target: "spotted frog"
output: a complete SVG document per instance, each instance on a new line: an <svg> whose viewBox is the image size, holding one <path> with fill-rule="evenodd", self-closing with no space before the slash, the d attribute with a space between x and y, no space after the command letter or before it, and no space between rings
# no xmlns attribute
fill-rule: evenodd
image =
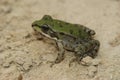
<svg viewBox="0 0 120 80"><path fill-rule="evenodd" d="M58 55L55 61L52 62L52 65L59 63L64 59L65 50L71 51L74 52L75 57L76 58L69 62L71 63L73 61L77 61L78 63L82 62L80 61L87 56L89 56L93 58L95 58L96 57L100 46L100 42L99 41L94 39L95 31L88 28L82 25L78 24L74 24L62 21L57 19L53 19L50 15L44 15L42 19L40 20L35 21L32 23L32 27L36 33L37 32L39 34L45 36L43 37L48 37L48 38L53 40L55 41L57 46L55 47L57 47L59 51L58 50Z"/></svg>

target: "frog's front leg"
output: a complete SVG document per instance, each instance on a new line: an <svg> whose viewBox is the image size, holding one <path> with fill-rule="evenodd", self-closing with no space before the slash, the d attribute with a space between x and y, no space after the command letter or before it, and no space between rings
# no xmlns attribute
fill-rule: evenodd
<svg viewBox="0 0 120 80"><path fill-rule="evenodd" d="M58 55L55 61L53 63L52 61L51 67L55 64L60 63L64 58L65 51L63 45L62 41L58 40L60 41L56 41L56 43L58 50L59 50Z"/></svg>

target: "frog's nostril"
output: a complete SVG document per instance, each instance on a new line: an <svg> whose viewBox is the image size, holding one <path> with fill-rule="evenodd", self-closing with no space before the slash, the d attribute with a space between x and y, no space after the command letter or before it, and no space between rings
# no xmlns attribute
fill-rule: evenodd
<svg viewBox="0 0 120 80"><path fill-rule="evenodd" d="M32 27L36 26L36 24L32 24Z"/></svg>

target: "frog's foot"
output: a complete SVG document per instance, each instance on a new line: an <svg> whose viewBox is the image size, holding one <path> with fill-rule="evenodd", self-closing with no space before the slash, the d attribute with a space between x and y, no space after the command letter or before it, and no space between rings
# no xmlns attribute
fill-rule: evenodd
<svg viewBox="0 0 120 80"><path fill-rule="evenodd" d="M89 56L93 58L95 58L97 55L97 53L99 49L100 44L98 40L90 40L89 42L82 45L78 46L78 51L77 48L75 49L79 52L77 52L75 55L77 59L77 62L80 63L84 57L85 58L87 56Z"/></svg>
<svg viewBox="0 0 120 80"><path fill-rule="evenodd" d="M63 58L58 57L55 61L49 61L49 63L51 63L50 67L52 67L56 64L60 63L64 58L62 57Z"/></svg>
<svg viewBox="0 0 120 80"><path fill-rule="evenodd" d="M46 63L51 63L50 66L52 69L53 65L57 64L53 61L49 61Z"/></svg>
<svg viewBox="0 0 120 80"><path fill-rule="evenodd" d="M51 67L56 64L60 63L64 58L65 51L63 47L63 45L61 41L56 41L56 44L59 51L58 55L55 61L53 62L52 63L50 67Z"/></svg>
<svg viewBox="0 0 120 80"><path fill-rule="evenodd" d="M73 58L69 63L69 67L71 67L73 62L77 62L79 64L84 63L86 63L81 60L85 57L78 57L80 58L76 57L78 58Z"/></svg>
<svg viewBox="0 0 120 80"><path fill-rule="evenodd" d="M53 65L60 63L62 60L63 62L65 51L62 46L61 48L59 44L58 46L59 52L57 57L55 61L51 62L52 64L51 63L50 67L53 67Z"/></svg>

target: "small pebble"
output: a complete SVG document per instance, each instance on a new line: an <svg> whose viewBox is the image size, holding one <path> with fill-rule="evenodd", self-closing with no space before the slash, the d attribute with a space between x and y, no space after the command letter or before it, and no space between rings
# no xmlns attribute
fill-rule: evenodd
<svg viewBox="0 0 120 80"><path fill-rule="evenodd" d="M84 58L83 59L81 62L82 65L86 66L90 66L92 64L92 60L94 60L90 57L88 56Z"/></svg>

